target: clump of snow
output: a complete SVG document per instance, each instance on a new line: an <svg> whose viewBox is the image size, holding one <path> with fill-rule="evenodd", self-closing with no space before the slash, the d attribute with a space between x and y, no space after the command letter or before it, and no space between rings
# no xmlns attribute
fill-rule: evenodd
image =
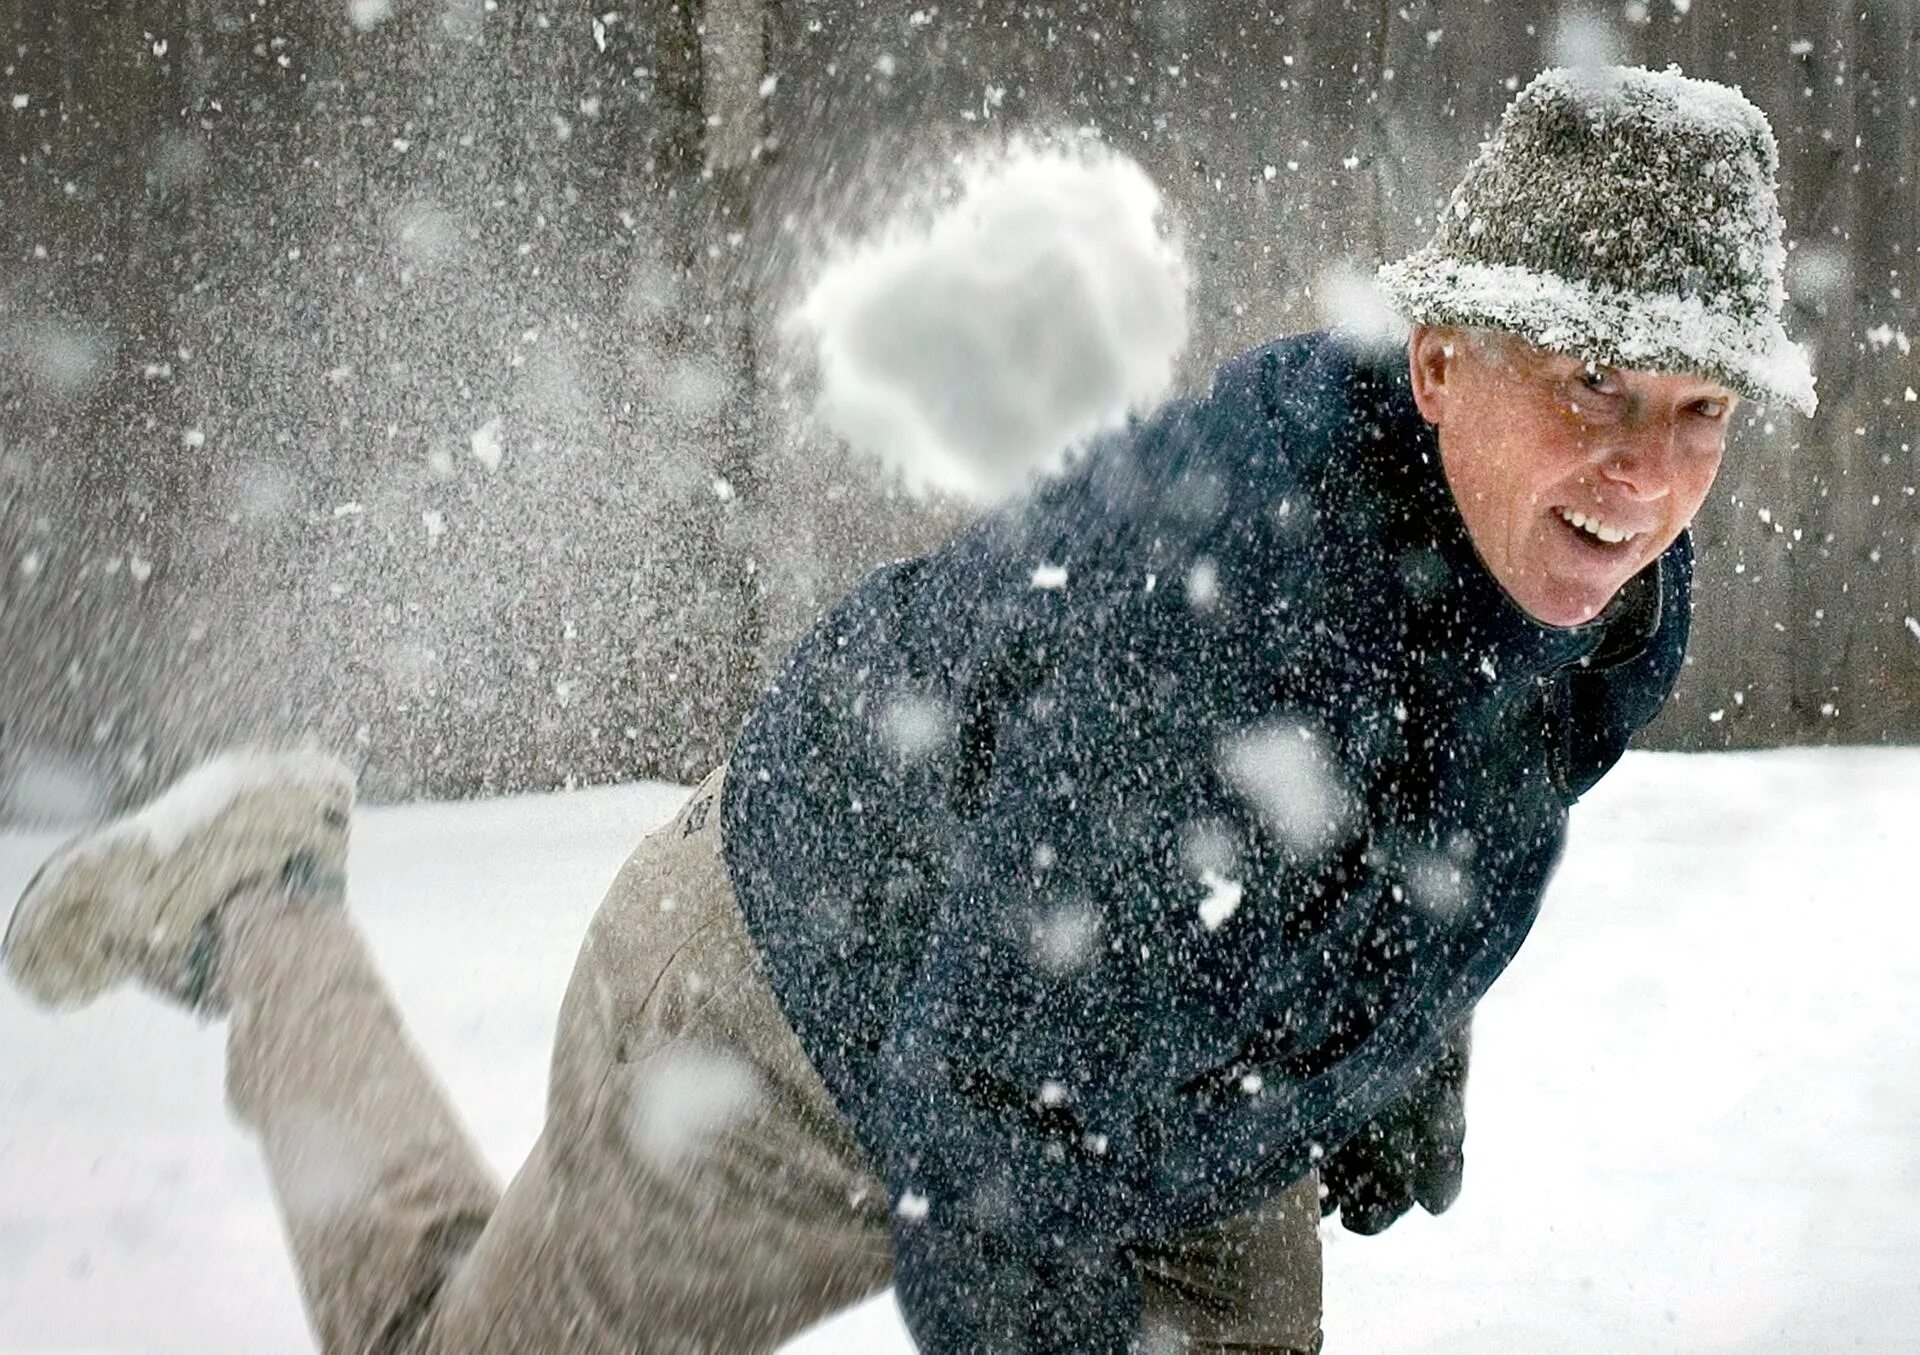
<svg viewBox="0 0 1920 1355"><path fill-rule="evenodd" d="M350 1126L337 1115L309 1107L288 1112L276 1118L272 1148L279 1167L275 1180L289 1217L305 1222L324 1220L368 1199L380 1183L379 1154L356 1142Z"/></svg>
<svg viewBox="0 0 1920 1355"><path fill-rule="evenodd" d="M1604 17L1587 10L1573 8L1562 11L1555 25L1552 42L1553 58L1550 65L1589 71L1622 64L1626 58L1624 46L1614 26Z"/></svg>
<svg viewBox="0 0 1920 1355"><path fill-rule="evenodd" d="M1209 818L1191 821L1183 828L1181 840L1181 853L1184 863L1197 874L1212 872L1230 876L1240 868L1240 852L1238 840L1229 823L1222 819Z"/></svg>
<svg viewBox="0 0 1920 1355"><path fill-rule="evenodd" d="M1208 611L1215 607L1219 600L1220 589L1217 565L1211 557L1201 557L1191 567L1185 580L1185 595L1189 606L1196 611Z"/></svg>
<svg viewBox="0 0 1920 1355"><path fill-rule="evenodd" d="M820 378L816 413L839 437L898 472L909 486L991 503L1016 491L1033 475L1058 467L1081 440L1161 398L1188 337L1187 270L1181 249L1165 228L1160 194L1137 162L1095 144L1070 149L1017 142L962 163L957 197L930 215L909 210L872 238L848 248L822 272L792 316L792 330L810 346Z"/></svg>
<svg viewBox="0 0 1920 1355"><path fill-rule="evenodd" d="M1839 304L1849 296L1854 286L1854 270L1850 254L1845 246L1832 242L1817 240L1797 244L1788 257L1787 270L1791 293L1806 304L1814 306L1831 306Z"/></svg>
<svg viewBox="0 0 1920 1355"><path fill-rule="evenodd" d="M441 21L442 28L450 38L457 40L479 40L482 36L485 17L493 7L493 0L445 0Z"/></svg>
<svg viewBox="0 0 1920 1355"><path fill-rule="evenodd" d="M438 653L433 647L413 638L403 638L385 647L381 655L382 665L395 687L417 695L427 694L439 669L440 661Z"/></svg>
<svg viewBox="0 0 1920 1355"><path fill-rule="evenodd" d="M77 398L105 377L110 369L112 353L106 341L91 333L55 322L36 325L18 325L0 337L0 348L30 380L58 398Z"/></svg>
<svg viewBox="0 0 1920 1355"><path fill-rule="evenodd" d="M291 784L310 787L350 805L354 789L353 773L331 756L316 750L268 751L245 749L225 753L201 764L136 813L120 821L113 832L89 841L98 849L129 836L145 836L156 852L162 856L177 850L193 834L207 825L243 794L272 785Z"/></svg>
<svg viewBox="0 0 1920 1355"><path fill-rule="evenodd" d="M391 16L392 0L348 0L348 17L354 28L363 32L371 30Z"/></svg>
<svg viewBox="0 0 1920 1355"><path fill-rule="evenodd" d="M1291 850L1309 861L1323 856L1342 839L1350 813L1347 790L1323 737L1309 724L1284 717L1271 720L1224 740L1218 752L1218 770L1231 787L1252 805L1264 823Z"/></svg>
<svg viewBox="0 0 1920 1355"><path fill-rule="evenodd" d="M1217 930L1238 910L1244 891L1241 883L1211 870L1202 870L1201 883L1207 892L1198 907L1200 920L1208 931Z"/></svg>
<svg viewBox="0 0 1920 1355"><path fill-rule="evenodd" d="M1383 351L1404 346L1410 327L1380 287L1373 273L1360 271L1349 264L1325 271L1316 281L1313 291L1318 318L1323 327L1341 332L1361 348Z"/></svg>
<svg viewBox="0 0 1920 1355"><path fill-rule="evenodd" d="M955 727L954 715L948 704L937 698L909 692L899 692L890 697L881 709L879 723L882 739L902 764L922 761L945 743Z"/></svg>
<svg viewBox="0 0 1920 1355"><path fill-rule="evenodd" d="M1031 929L1031 948L1036 964L1049 972L1057 974L1072 973L1086 968L1093 960L1100 933L1099 921L1091 908L1082 902L1069 902L1047 908L1034 917Z"/></svg>
<svg viewBox="0 0 1920 1355"><path fill-rule="evenodd" d="M733 388L727 374L719 364L709 359L696 356L674 362L666 368L663 395L675 414L688 419L710 415L722 407Z"/></svg>
<svg viewBox="0 0 1920 1355"><path fill-rule="evenodd" d="M243 462L233 471L229 486L230 511L240 520L252 524L263 524L286 515L295 508L299 498L299 484L291 468L266 460Z"/></svg>
<svg viewBox="0 0 1920 1355"><path fill-rule="evenodd" d="M763 1094L757 1073L741 1059L724 1052L681 1043L636 1069L628 1107L627 1128L634 1147L658 1165L669 1166L703 1150L719 1135L751 1113Z"/></svg>
<svg viewBox="0 0 1920 1355"><path fill-rule="evenodd" d="M1414 852L1403 863L1404 894L1407 902L1443 921L1457 917L1470 896L1465 865L1448 853Z"/></svg>
<svg viewBox="0 0 1920 1355"><path fill-rule="evenodd" d="M1905 332L1884 322L1865 331L1864 336L1874 351L1884 350L1890 346L1896 346L1902 356L1909 354L1912 348L1912 342Z"/></svg>
<svg viewBox="0 0 1920 1355"><path fill-rule="evenodd" d="M436 201L426 198L408 200L395 212L389 223L391 248L396 256L408 265L430 268L450 259L458 245L458 222L451 212Z"/></svg>
<svg viewBox="0 0 1920 1355"><path fill-rule="evenodd" d="M490 473L497 472L503 463L504 455L500 418L496 415L470 434L469 443L471 455Z"/></svg>

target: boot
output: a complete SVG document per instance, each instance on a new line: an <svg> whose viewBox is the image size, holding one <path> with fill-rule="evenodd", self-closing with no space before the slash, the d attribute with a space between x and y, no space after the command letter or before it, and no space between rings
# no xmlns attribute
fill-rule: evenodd
<svg viewBox="0 0 1920 1355"><path fill-rule="evenodd" d="M138 811L71 842L57 851L28 885L0 942L0 963L18 986L49 1007L78 1007L131 978L200 1012L217 1012L209 987L218 958L220 909L239 892L263 884L284 884L301 903L340 903L355 779L346 767L322 752L246 750L231 751L200 765Z"/></svg>

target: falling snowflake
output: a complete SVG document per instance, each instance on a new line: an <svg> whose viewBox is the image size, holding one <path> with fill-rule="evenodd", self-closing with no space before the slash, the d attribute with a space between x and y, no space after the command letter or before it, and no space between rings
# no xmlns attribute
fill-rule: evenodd
<svg viewBox="0 0 1920 1355"><path fill-rule="evenodd" d="M470 454L490 473L497 472L501 467L504 456L500 418L494 416L470 435Z"/></svg>

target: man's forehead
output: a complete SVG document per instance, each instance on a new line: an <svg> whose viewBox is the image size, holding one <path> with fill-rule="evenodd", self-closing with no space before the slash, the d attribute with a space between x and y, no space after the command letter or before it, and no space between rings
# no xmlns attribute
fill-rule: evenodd
<svg viewBox="0 0 1920 1355"><path fill-rule="evenodd" d="M1732 392L1713 377L1694 371L1668 371L1646 368L1636 368L1595 361L1581 355L1539 346L1521 335L1497 329L1479 329L1465 332L1485 356L1498 359L1521 370L1549 370L1598 368L1618 372L1626 376L1650 380L1681 380L1732 396Z"/></svg>

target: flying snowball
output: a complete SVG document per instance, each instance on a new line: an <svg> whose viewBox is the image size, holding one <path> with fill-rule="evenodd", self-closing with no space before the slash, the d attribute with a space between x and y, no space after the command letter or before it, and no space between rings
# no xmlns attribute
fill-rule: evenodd
<svg viewBox="0 0 1920 1355"><path fill-rule="evenodd" d="M844 252L822 272L790 319L817 362L821 421L851 445L901 473L908 485L989 503L1018 491L1031 475L1058 469L1077 443L1164 396L1188 334L1187 271L1179 245L1165 232L1160 194L1137 162L1104 147L1049 148L1020 144L977 157L962 168L958 196L931 216L904 213L880 233Z"/></svg>

